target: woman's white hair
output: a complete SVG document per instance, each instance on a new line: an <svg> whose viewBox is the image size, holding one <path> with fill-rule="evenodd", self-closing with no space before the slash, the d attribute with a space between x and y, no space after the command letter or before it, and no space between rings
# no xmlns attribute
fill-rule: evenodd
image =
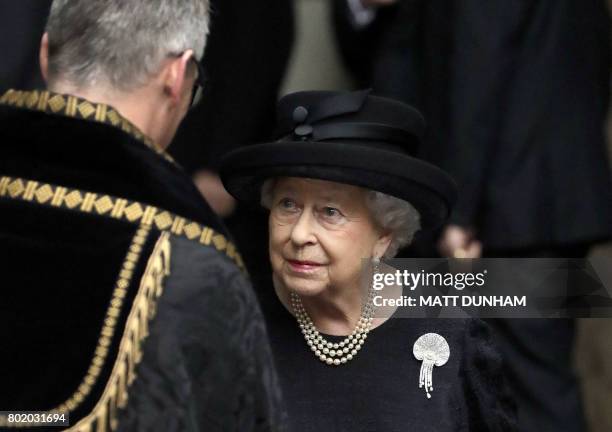
<svg viewBox="0 0 612 432"><path fill-rule="evenodd" d="M117 89L127 91L144 84L149 77L157 72L165 57L179 54L192 49L198 59L202 57L206 43L209 27L209 0L54 0L51 9L46 29L49 36L49 79L65 81L79 87L98 85L107 85Z"/></svg>
<svg viewBox="0 0 612 432"><path fill-rule="evenodd" d="M390 233L391 237L391 241L383 257L384 258L393 258L402 247L409 245L412 241L416 232L421 228L419 212L408 202L398 198L377 191L367 190L366 199L366 203L371 213L374 220L382 230ZM268 209L272 208L273 190L276 182L275 179L268 179L263 184L261 190L261 205Z"/></svg>

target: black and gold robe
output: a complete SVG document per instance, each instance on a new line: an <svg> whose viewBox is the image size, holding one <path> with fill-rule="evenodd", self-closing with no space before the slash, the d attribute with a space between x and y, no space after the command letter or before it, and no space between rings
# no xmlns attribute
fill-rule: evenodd
<svg viewBox="0 0 612 432"><path fill-rule="evenodd" d="M71 431L241 431L283 429L280 397L261 314L244 272L242 261L217 218L179 167L112 107L94 104L79 98L47 92L10 91L0 98L0 265L2 282L0 308L0 411L67 412ZM60 430L56 427L34 428L9 423L6 416L0 416L1 431Z"/></svg>

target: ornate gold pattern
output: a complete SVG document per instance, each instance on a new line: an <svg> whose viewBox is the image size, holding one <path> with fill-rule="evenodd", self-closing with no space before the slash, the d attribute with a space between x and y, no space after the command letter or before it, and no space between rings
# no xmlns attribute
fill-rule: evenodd
<svg viewBox="0 0 612 432"><path fill-rule="evenodd" d="M127 288L129 287L133 274L132 270L137 263L144 244L151 229L149 226L142 226L138 230L132 241L118 278L110 305L105 318L104 323L92 363L83 381L77 390L70 399L59 407L50 411L55 412L67 412L72 411L88 396L100 373L108 354L108 347L111 343L116 330L117 319L120 315L123 304L123 300L127 294Z"/></svg>
<svg viewBox="0 0 612 432"><path fill-rule="evenodd" d="M152 206L119 198L52 185L24 179L7 177L0 177L0 198L8 198L75 211L83 212L125 221L136 224L151 225L161 231L166 231L178 236L212 247L231 258L241 270L246 271L242 258L234 245L224 236L205 226Z"/></svg>
<svg viewBox="0 0 612 432"><path fill-rule="evenodd" d="M128 400L128 391L136 376L136 367L142 359L142 345L148 335L149 323L154 317L156 313L157 302L163 292L163 282L165 277L169 275L170 269L171 246L169 233L163 232L160 237L149 259L130 313L126 322L125 329L119 347L119 353L104 391L91 413L66 431L73 432L102 432L115 431L118 426L117 418L119 409L126 408ZM137 255L144 240L140 244L138 234L128 254L133 254ZM140 229L148 234L147 228ZM115 319L111 313L110 320ZM114 306L110 307L110 313Z"/></svg>
<svg viewBox="0 0 612 432"><path fill-rule="evenodd" d="M148 334L148 322L154 317L156 310L156 303L163 290L163 279L170 273L170 250L169 233L162 233L149 259L138 291L132 305L119 347L118 355L102 396L90 414L74 426L66 430L77 432L103 432L115 430L117 426L117 409L125 407L128 397L128 389L135 378L135 368L142 359L142 345ZM100 374L108 355L108 349L116 332L117 320L123 307L124 300L133 275L133 270L139 259L144 244L151 230L150 226L145 225L138 229L132 241L120 271L89 370L78 388L68 400L59 406L48 411L47 414L65 414L74 411L90 393ZM0 416L0 426L14 429L37 426L31 423L8 423L6 416Z"/></svg>
<svg viewBox="0 0 612 432"><path fill-rule="evenodd" d="M175 163L173 158L146 136L135 126L112 107L101 104L96 104L74 96L58 94L47 91L26 91L8 90L0 99L0 105L4 105L76 118L111 125L120 129L140 141L170 162Z"/></svg>

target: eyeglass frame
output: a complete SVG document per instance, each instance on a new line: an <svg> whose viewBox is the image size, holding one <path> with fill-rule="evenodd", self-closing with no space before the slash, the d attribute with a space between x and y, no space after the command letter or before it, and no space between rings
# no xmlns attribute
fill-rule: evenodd
<svg viewBox="0 0 612 432"><path fill-rule="evenodd" d="M202 63L194 56L196 55L192 53L189 60L194 62L196 66L197 70L197 74L192 93L190 105L190 110L196 108L201 102L204 90L206 88L208 81L208 77L205 69ZM174 57L179 58L183 56L186 51L182 52L173 54L169 54L169 57Z"/></svg>

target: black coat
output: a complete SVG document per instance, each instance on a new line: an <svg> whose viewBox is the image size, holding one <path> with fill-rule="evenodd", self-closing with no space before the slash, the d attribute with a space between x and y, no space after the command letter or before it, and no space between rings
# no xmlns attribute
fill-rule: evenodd
<svg viewBox="0 0 612 432"><path fill-rule="evenodd" d="M380 11L378 23L358 32L348 22L345 2L335 2L339 36L350 64L370 65L365 77L370 79L375 90L417 105L425 112L431 126L430 141L423 151L424 156L449 171L459 183L461 195L452 222L475 227L486 248L552 248L564 245L592 243L609 237L612 231L612 190L603 130L608 101L610 64L609 19L603 0L582 1L560 0L482 2L477 0L420 2L405 0L392 9ZM367 44L348 44L351 38L368 40Z"/></svg>
<svg viewBox="0 0 612 432"><path fill-rule="evenodd" d="M15 411L41 411L59 407L70 415L70 425L111 422L111 428L100 426L95 430L202 431L258 431L281 430L284 420L279 390L261 313L249 282L240 268L243 264L224 228L183 171L111 107L47 92L12 92L0 98L0 139L4 145L0 166L0 256L5 280L10 282L0 305L0 334L3 341L0 369L6 372L0 394L0 407Z"/></svg>
<svg viewBox="0 0 612 432"><path fill-rule="evenodd" d="M269 332L274 357L278 370L289 418L290 431L299 432L391 432L400 431L423 432L508 432L517 430L514 406L508 395L502 372L501 358L493 345L488 327L481 320L425 319L405 319L394 316L368 333L366 340L354 359L337 366L324 364L308 346L296 320L279 301L269 284L260 297ZM449 345L450 355L447 363L440 367L434 367L432 373L433 390L428 398L424 388L419 387L419 374L423 362L416 359L413 353L413 347L418 338L427 333L435 333L443 337ZM324 336L330 343L339 343L344 337Z"/></svg>

